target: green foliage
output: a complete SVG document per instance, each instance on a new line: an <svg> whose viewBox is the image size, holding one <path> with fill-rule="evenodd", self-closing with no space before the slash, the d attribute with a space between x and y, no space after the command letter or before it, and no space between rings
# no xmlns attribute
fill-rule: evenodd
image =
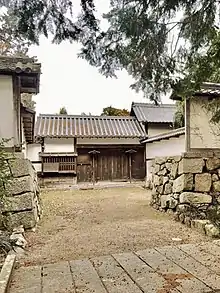
<svg viewBox="0 0 220 293"><path fill-rule="evenodd" d="M177 128L184 127L185 125L185 101L177 101L176 104L176 111L174 115L174 127Z"/></svg>
<svg viewBox="0 0 220 293"><path fill-rule="evenodd" d="M87 28L95 30L97 29L97 22L94 15L95 9L93 2L93 0L80 0L81 8L81 16L74 21L73 18L74 14L75 2L63 0L44 1L40 0L11 0L9 1L3 1L5 6L11 9L17 19L17 30L23 37L28 39L33 43L39 44L39 36L42 34L48 37L51 33L53 37L53 42L58 43L67 39L71 41L78 39L80 34Z"/></svg>
<svg viewBox="0 0 220 293"><path fill-rule="evenodd" d="M129 111L125 109L121 109L115 108L111 106L105 108L103 108L103 111L101 115L104 116L104 115L109 116L127 116L129 115Z"/></svg>
<svg viewBox="0 0 220 293"><path fill-rule="evenodd" d="M151 0L146 1L140 0L111 0L109 12L102 17L109 23L108 29L102 30L99 22L95 16L95 8L93 0L81 0L81 14L75 18L73 1L59 0L50 1L32 0L10 0L7 5L16 17L16 30L18 34L34 43L38 43L40 34L44 34L47 38L52 33L53 42L59 43L64 40L75 41L80 41L82 45L80 56L85 59L93 66L97 66L101 73L108 77L116 77L118 70L126 69L136 82L130 86L137 91L142 90L147 97L156 102L160 101L161 94L173 89L182 95L187 95L200 85L202 81L214 80L219 82L220 42L219 29L220 25L219 14L220 5L218 0L163 0L159 1Z"/></svg>
<svg viewBox="0 0 220 293"><path fill-rule="evenodd" d="M218 204L215 204L213 207L207 210L207 219L210 220L211 223L217 227L220 228L220 210Z"/></svg>
<svg viewBox="0 0 220 293"><path fill-rule="evenodd" d="M67 108L64 107L60 108L59 113L60 114L67 115L68 114L66 109Z"/></svg>
<svg viewBox="0 0 220 293"><path fill-rule="evenodd" d="M15 16L11 10L8 11L8 12L1 15L0 18L0 24L1 22L0 31L0 55L15 56L23 57L27 56L28 50L29 45L30 46L31 42L21 35L19 31L17 29L18 18Z"/></svg>

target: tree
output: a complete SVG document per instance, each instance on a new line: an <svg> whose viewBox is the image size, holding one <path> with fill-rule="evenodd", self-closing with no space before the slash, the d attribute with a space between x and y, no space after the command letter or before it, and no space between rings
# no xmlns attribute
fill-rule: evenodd
<svg viewBox="0 0 220 293"><path fill-rule="evenodd" d="M104 115L109 116L127 116L129 115L129 111L125 109L121 109L115 108L111 106L107 106L109 107L103 108L103 111L101 115L104 116Z"/></svg>
<svg viewBox="0 0 220 293"><path fill-rule="evenodd" d="M59 111L59 114L67 115L68 114L66 108L65 107L61 107Z"/></svg>
<svg viewBox="0 0 220 293"><path fill-rule="evenodd" d="M177 101L176 104L176 111L174 115L174 127L177 128L184 127L185 125L185 101Z"/></svg>
<svg viewBox="0 0 220 293"><path fill-rule="evenodd" d="M0 30L0 55L10 56L23 57L28 57L28 49L31 44L31 42L18 33L17 28L16 30L18 20L11 10L7 10L9 11L0 15L0 21L1 25ZM24 106L29 108L33 110L35 110L35 108L36 102L32 100L32 95L30 94L24 93L26 94L21 94L21 101Z"/></svg>
<svg viewBox="0 0 220 293"><path fill-rule="evenodd" d="M157 102L160 100L160 95L172 89L179 92L187 90L193 90L200 85L202 81L211 79L212 72L203 70L211 63L215 67L213 60L220 60L219 37L220 26L219 13L220 4L218 0L128 0L110 0L110 11L102 17L109 22L108 29L102 30L99 22L95 16L95 8L93 0L81 0L81 15L76 19L70 16L73 8L71 1L59 0L49 1L33 0L10 0L7 4L13 11L18 20L17 29L20 34L32 42L39 43L39 34L44 34L47 38L50 32L53 36L53 42L59 43L64 40L81 41L82 45L80 56L85 59L92 65L98 67L101 73L107 76L113 77L117 75L117 70L126 69L135 80L132 88L138 91L142 90L147 97Z"/></svg>
<svg viewBox="0 0 220 293"><path fill-rule="evenodd" d="M19 57L27 57L28 51L28 49L31 44L31 42L24 37L19 32L17 29L18 18L15 16L11 10L7 10L9 11L0 15L0 24L1 22L0 31L0 55L14 56Z"/></svg>
<svg viewBox="0 0 220 293"><path fill-rule="evenodd" d="M53 42L58 43L67 39L71 41L77 40L82 33L89 29L94 31L98 30L98 23L94 15L95 8L93 0L80 0L81 8L81 13L75 21L73 18L73 11L77 4L74 0L74 5L71 1L61 0L55 0L51 1L45 0L44 1L40 0L10 0L8 1L2 1L1 6L4 6L12 11L17 20L17 30L24 38L29 40L33 43L39 44L39 36L42 34L48 37L50 33L53 37Z"/></svg>

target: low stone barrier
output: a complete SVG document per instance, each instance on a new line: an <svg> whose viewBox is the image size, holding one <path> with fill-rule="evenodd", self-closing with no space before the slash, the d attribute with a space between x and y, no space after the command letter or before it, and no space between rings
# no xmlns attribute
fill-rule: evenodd
<svg viewBox="0 0 220 293"><path fill-rule="evenodd" d="M218 211L220 220L220 158L215 156L212 154L203 156L195 153L188 154L186 153L181 156L167 157L156 157L153 164L152 189L152 199L151 203L153 207L162 211L174 211L176 219L192 227L194 224L193 220L205 220L209 219L211 215L217 219L213 219L218 222ZM216 230L209 226L210 230L217 236ZM210 225L210 222L205 223Z"/></svg>
<svg viewBox="0 0 220 293"><path fill-rule="evenodd" d="M21 154L12 156L7 159L8 171L11 177L9 181L5 186L8 195L4 197L1 208L1 220L3 225L8 229L12 229L15 227L22 225L26 229L35 227L42 213L40 202L40 191L38 183L37 174L32 164L28 159L24 159Z"/></svg>

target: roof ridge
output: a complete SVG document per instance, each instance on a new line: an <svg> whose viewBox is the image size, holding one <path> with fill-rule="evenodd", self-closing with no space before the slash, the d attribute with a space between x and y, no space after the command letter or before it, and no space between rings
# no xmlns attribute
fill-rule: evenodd
<svg viewBox="0 0 220 293"><path fill-rule="evenodd" d="M63 114L43 114L41 113L37 116L42 118L51 117L55 117L72 118L82 118L84 119L89 118L110 119L108 120L115 119L123 119L136 120L136 118L132 116L116 116L94 115L79 115Z"/></svg>
<svg viewBox="0 0 220 293"><path fill-rule="evenodd" d="M149 103L134 102L133 101L132 106L143 106L150 107L148 106L153 107L175 107L175 104L167 104L169 103L161 104L157 105L152 103L153 104Z"/></svg>

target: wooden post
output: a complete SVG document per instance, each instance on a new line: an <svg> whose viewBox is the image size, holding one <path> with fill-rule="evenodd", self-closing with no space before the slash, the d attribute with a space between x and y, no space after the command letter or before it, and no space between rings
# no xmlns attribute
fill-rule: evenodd
<svg viewBox="0 0 220 293"><path fill-rule="evenodd" d="M129 179L131 184L132 180L132 154L138 152L135 150L131 149L129 150L128 150L124 153L126 153L130 156L128 157L129 163Z"/></svg>
<svg viewBox="0 0 220 293"><path fill-rule="evenodd" d="M41 174L43 178L44 170L44 165L43 161L44 159L42 155L41 158ZM41 152L44 153L45 147L44 142L44 138L42 138L41 141Z"/></svg>
<svg viewBox="0 0 220 293"><path fill-rule="evenodd" d="M93 176L92 177L93 185L95 185L95 155L99 154L101 152L94 150L87 152L92 155L92 164Z"/></svg>
<svg viewBox="0 0 220 293"><path fill-rule="evenodd" d="M95 156L93 153L92 157L92 161L93 175L93 185L95 185Z"/></svg>
<svg viewBox="0 0 220 293"><path fill-rule="evenodd" d="M130 184L132 181L132 169L131 171L132 165L132 160L131 153L129 153L129 174Z"/></svg>

